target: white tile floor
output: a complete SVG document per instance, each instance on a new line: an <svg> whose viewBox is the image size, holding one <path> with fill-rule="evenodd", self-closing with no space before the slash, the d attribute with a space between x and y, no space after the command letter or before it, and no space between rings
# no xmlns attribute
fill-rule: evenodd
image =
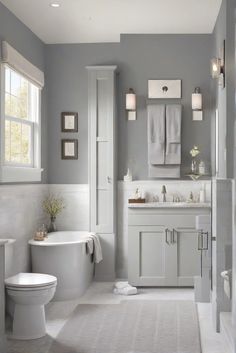
<svg viewBox="0 0 236 353"><path fill-rule="evenodd" d="M116 296L112 293L113 285L112 283L108 283L94 282L87 291L84 296L77 300L60 302L52 302L47 305L46 310L47 329L48 335L45 339L35 340L40 342L38 342L32 346L32 344L26 341L22 342L10 342L9 351L11 353L29 353L29 348L31 353L37 353L42 352L42 346L44 353L46 352L47 340L56 338L58 334L78 304L82 303L87 304L119 304L121 300L137 300L141 299L150 300L193 300L193 289L158 288L140 288L138 295L128 297L120 296ZM221 334L214 332L211 315L211 304L198 304L199 319L202 348L202 353L231 353L226 350L226 345Z"/></svg>

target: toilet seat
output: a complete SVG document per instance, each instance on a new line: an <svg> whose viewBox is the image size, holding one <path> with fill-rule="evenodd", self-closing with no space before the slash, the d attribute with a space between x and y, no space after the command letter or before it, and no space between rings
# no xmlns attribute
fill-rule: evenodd
<svg viewBox="0 0 236 353"><path fill-rule="evenodd" d="M54 276L46 274L30 273L20 273L16 275L11 277L10 277L5 280L5 284L6 288L10 289L19 290L39 290L45 288L51 287L56 285L58 279Z"/></svg>

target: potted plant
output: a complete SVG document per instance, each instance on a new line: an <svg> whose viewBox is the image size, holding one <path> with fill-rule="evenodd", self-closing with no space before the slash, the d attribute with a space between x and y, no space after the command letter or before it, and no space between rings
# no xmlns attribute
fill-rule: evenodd
<svg viewBox="0 0 236 353"><path fill-rule="evenodd" d="M44 212L48 214L50 217L50 224L48 230L48 232L53 232L57 230L55 220L56 222L56 217L60 214L65 207L64 200L61 198L56 197L52 195L48 195L43 202L43 208Z"/></svg>

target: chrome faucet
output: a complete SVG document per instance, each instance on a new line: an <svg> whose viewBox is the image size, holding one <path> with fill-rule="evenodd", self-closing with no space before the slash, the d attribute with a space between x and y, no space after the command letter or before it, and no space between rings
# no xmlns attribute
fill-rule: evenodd
<svg viewBox="0 0 236 353"><path fill-rule="evenodd" d="M165 202L166 202L166 193L167 195L166 187L164 184L162 187L162 191L161 192L163 196L163 197L162 201Z"/></svg>

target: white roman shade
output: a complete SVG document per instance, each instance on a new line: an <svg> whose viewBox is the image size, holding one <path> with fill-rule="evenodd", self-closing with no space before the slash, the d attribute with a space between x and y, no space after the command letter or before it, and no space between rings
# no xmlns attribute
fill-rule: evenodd
<svg viewBox="0 0 236 353"><path fill-rule="evenodd" d="M5 41L2 41L2 62L7 64L19 72L29 80L40 88L43 88L44 84L44 73L30 62L24 57L15 49Z"/></svg>

